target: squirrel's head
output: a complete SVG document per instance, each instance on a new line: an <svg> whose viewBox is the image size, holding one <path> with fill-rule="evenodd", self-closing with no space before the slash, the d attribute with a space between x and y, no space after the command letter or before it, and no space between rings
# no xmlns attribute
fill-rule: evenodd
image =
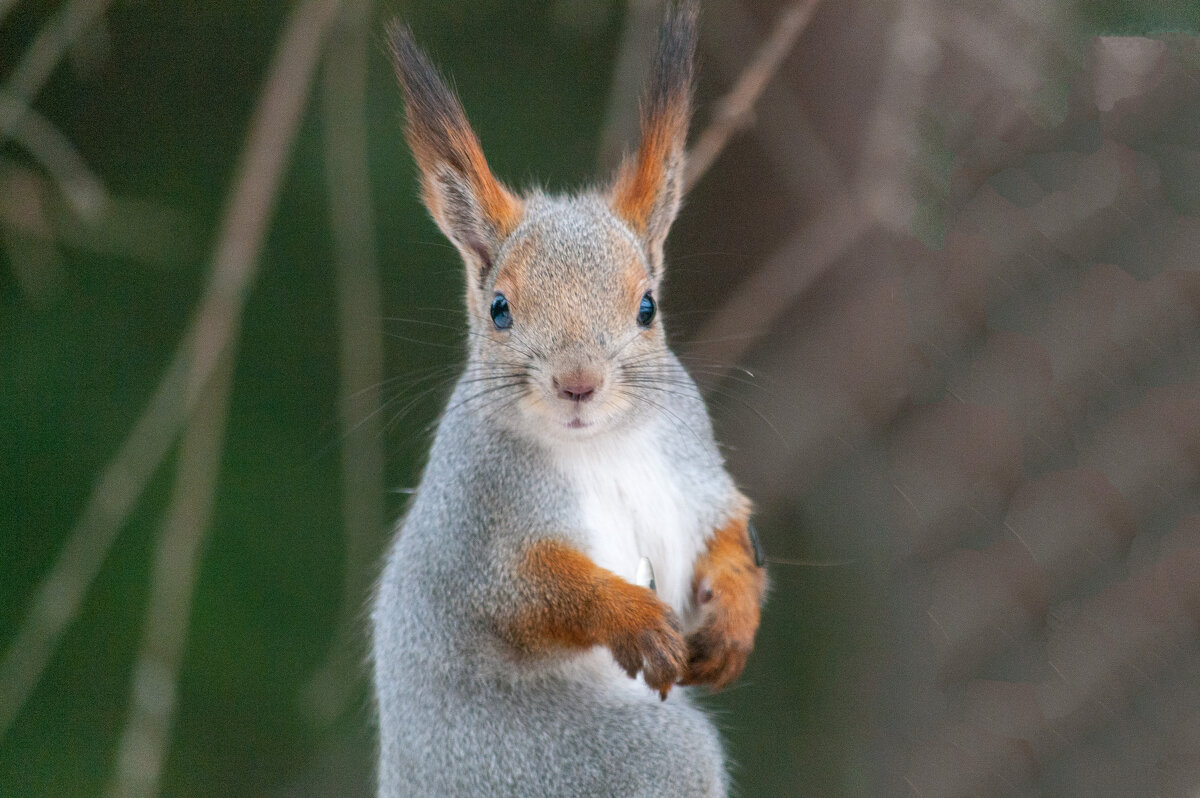
<svg viewBox="0 0 1200 798"><path fill-rule="evenodd" d="M465 263L471 373L483 408L505 408L497 416L557 437L582 437L623 424L662 402L662 366L667 347L656 305L663 274L663 244L681 204L685 143L691 108L693 61L696 39L696 9L690 2L671 6L664 24L654 68L642 102L640 143L634 156L627 157L606 189L555 198L536 192L520 196L493 177L460 103L402 25L392 25L389 38L395 67L406 101L406 136L420 172L423 199L435 222L460 252Z"/></svg>

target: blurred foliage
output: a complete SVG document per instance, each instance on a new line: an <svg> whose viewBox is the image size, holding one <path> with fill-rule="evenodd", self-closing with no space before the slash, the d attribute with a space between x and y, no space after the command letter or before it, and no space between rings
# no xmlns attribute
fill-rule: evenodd
<svg viewBox="0 0 1200 798"><path fill-rule="evenodd" d="M79 236L56 231L57 270L30 293L8 254L0 264L0 506L0 647L6 646L99 473L136 420L184 329L199 292L238 153L288 5L272 0L160 1L116 4L86 48L59 68L34 105L72 141L116 198L144 203L146 230L85 229ZM290 794L336 740L368 741L371 709L365 688L335 730L307 719L298 696L332 644L342 580L335 394L337 348L320 128L313 105L296 144L241 337L217 509L198 584L163 794L184 796ZM452 74L496 173L517 185L575 186L591 178L622 16L619 4L556 1L451 3L423 0L399 8L422 42ZM169 467L152 483L110 556L38 689L0 746L0 796L92 796L103 791L126 711L132 662L143 619L151 549L170 482ZM732 692L716 700L748 794L788 794L801 771L814 783L854 785L853 752L830 750L818 722L855 723L839 696L821 691L849 641L836 613L856 587L844 572L800 569L778 573L776 589L801 598L802 608L767 613L762 647L812 652L803 661L753 662L746 678L759 689ZM389 376L445 365L456 337L398 319L460 324L457 260L416 201L411 163L399 135L400 104L380 46L372 48L367 110L385 306ZM1192 0L1145 2L1085 2L1086 21L1097 33L1200 29L1200 6ZM427 433L447 386L436 385L400 419L387 418L388 484L415 485ZM58 4L20 1L0 25L0 82ZM343 758L366 785L372 745L362 742ZM165 239L169 256L143 258L140 234ZM0 150L5 170L27 162L19 148L7 141ZM391 516L402 510L404 496L391 495Z"/></svg>

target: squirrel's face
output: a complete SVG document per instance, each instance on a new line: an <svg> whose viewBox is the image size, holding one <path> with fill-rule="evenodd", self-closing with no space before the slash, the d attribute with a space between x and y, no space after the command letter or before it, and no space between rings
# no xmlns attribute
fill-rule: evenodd
<svg viewBox="0 0 1200 798"><path fill-rule="evenodd" d="M472 378L479 380L480 390L494 389L495 399L484 406L507 408L496 417L538 435L556 439L585 437L635 421L640 410L656 407L666 346L657 305L657 281L650 254L640 240L598 194L573 198L531 197L524 202L523 219L499 250L492 277L473 289L471 326Z"/></svg>
<svg viewBox="0 0 1200 798"><path fill-rule="evenodd" d="M626 423L662 403L653 391L671 391L665 372L665 341L656 311L657 290L662 276L663 244L680 205L684 179L684 148L690 115L696 22L694 9L669 16L642 105L640 139L636 155L624 160L607 190L574 197L518 196L493 176L461 105L403 27L393 26L390 41L395 67L406 101L406 135L420 171L423 199L435 221L460 252L466 265L467 305L471 328L471 370L465 379L476 381L467 401L501 423L516 423L538 435L584 437Z"/></svg>

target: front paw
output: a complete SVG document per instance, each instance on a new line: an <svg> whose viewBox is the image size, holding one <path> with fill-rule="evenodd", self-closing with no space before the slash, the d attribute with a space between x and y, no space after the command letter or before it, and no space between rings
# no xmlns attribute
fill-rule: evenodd
<svg viewBox="0 0 1200 798"><path fill-rule="evenodd" d="M628 626L611 641L610 648L615 659L631 678L636 678L637 672L642 671L647 685L659 692L664 701L672 686L679 681L686 668L688 652L679 618L669 606L659 600L648 589L636 588L643 593L635 611L639 618L637 623Z"/></svg>
<svg viewBox="0 0 1200 798"><path fill-rule="evenodd" d="M705 684L716 690L726 687L740 677L751 651L760 617L759 603L760 589L737 589L729 583L714 585L712 580L704 577L697 586L696 601L702 612L703 621L698 629L687 637L688 653L687 667L681 683L686 685Z"/></svg>

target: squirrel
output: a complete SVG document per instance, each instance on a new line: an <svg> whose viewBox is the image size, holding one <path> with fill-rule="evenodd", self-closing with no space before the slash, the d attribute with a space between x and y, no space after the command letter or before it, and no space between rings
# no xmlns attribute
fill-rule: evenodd
<svg viewBox="0 0 1200 798"><path fill-rule="evenodd" d="M608 187L566 196L514 192L493 177L459 101L400 22L390 24L387 40L406 105L405 135L418 167L423 201L436 223L461 254L466 273L468 360L438 425L424 473L392 542L371 608L373 672L380 738L380 796L724 796L730 781L715 725L678 685L727 686L740 675L752 647L766 590L766 573L750 521L751 504L736 488L719 453L705 405L694 383L666 343L658 302L664 269L664 242L681 204L687 130L691 112L698 9L687 1L668 7L650 80L642 98L639 149L622 163Z"/></svg>

